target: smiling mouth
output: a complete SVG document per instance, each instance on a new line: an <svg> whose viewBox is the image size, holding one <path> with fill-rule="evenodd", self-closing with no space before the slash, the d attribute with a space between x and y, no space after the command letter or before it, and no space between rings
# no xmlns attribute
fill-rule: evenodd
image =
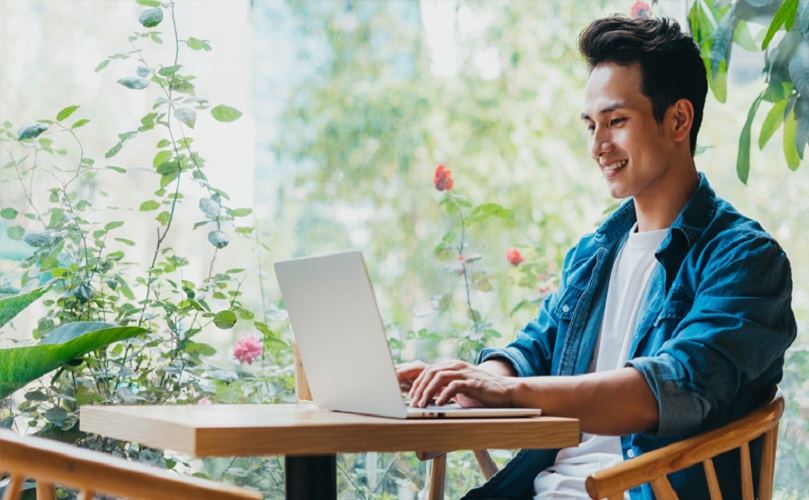
<svg viewBox="0 0 809 500"><path fill-rule="evenodd" d="M602 166L605 172L611 172L619 169L625 167L628 162L628 160L621 160L623 161L619 161L608 164L602 164Z"/></svg>

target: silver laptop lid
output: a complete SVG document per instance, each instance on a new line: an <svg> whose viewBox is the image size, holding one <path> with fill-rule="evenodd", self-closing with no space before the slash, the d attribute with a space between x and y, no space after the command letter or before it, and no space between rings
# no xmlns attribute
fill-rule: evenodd
<svg viewBox="0 0 809 500"><path fill-rule="evenodd" d="M373 290L362 255L358 250L340 253L275 262L275 270L314 401L319 408L402 418L407 416Z"/></svg>

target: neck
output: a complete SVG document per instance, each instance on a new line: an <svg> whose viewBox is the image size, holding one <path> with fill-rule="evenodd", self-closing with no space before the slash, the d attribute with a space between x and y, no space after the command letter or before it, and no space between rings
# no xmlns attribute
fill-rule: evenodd
<svg viewBox="0 0 809 500"><path fill-rule="evenodd" d="M675 169L666 183L666 192L650 198L641 199L635 198L635 206L639 232L661 230L670 227L682 211L699 185L700 179L692 158L689 157L689 165L683 165L682 168Z"/></svg>

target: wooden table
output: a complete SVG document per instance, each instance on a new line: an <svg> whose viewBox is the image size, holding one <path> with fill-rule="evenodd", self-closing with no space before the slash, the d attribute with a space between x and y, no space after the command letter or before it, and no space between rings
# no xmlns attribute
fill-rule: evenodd
<svg viewBox="0 0 809 500"><path fill-rule="evenodd" d="M312 407L289 405L199 405L195 406L83 406L81 410L80 429L86 432L163 449L172 450L199 457L285 455L287 498L303 499L308 498L336 499L336 453L415 451L427 452L434 451L525 448L556 448L576 446L579 440L579 422L575 419L548 417L517 418L401 420L319 410Z"/></svg>

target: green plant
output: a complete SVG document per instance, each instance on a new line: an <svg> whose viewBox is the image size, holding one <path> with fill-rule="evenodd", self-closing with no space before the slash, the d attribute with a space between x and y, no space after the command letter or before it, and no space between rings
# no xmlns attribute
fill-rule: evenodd
<svg viewBox="0 0 809 500"><path fill-rule="evenodd" d="M4 398L28 383L89 353L103 348L112 343L128 339L147 332L147 330L137 327L117 327L111 324L98 322L75 322L63 325L55 329L35 345L0 349L0 399ZM46 291L42 289L37 289L25 294L0 299L0 328ZM67 419L67 413L55 407L47 418L53 422ZM10 427L13 417L7 417L3 422L8 425L0 424L0 427ZM28 399L32 399L34 393L27 393Z"/></svg>
<svg viewBox="0 0 809 500"><path fill-rule="evenodd" d="M749 51L758 51L759 47L749 32L748 23L768 23L768 28L761 41L760 49L765 55L764 78L767 86L753 101L739 139L736 168L738 177L745 184L749 177L753 121L762 102L770 103L771 107L761 127L757 142L759 149L763 149L778 129L783 125L783 154L790 169L795 170L800 166L809 137L809 15L809 1L800 0L698 0L693 3L689 16L691 30L702 51L709 77L710 88L717 100L724 103L727 96L727 73L734 43ZM778 33L783 35L775 46L770 45Z"/></svg>
<svg viewBox="0 0 809 500"><path fill-rule="evenodd" d="M461 277L463 299L466 319L470 322L456 322L453 326L452 339L457 342L456 357L471 361L483 347L490 345L493 339L501 337L501 333L494 329L490 322L485 321L479 309L473 305L472 290L483 292L492 292L491 273L477 266L483 257L471 249L468 232L474 227L491 218L498 218L502 220L513 220L513 212L495 203L486 203L475 206L465 198L452 190L454 183L449 170L442 164L437 167L434 180L434 186L441 194L438 204L450 218L458 221L442 237L434 252L437 258L444 263L446 272ZM455 290L451 289L432 301L437 311L445 313L449 311L455 295Z"/></svg>
<svg viewBox="0 0 809 500"><path fill-rule="evenodd" d="M221 402L271 402L291 400L291 377L275 364L291 366L289 349L272 328L285 325L283 318L269 319L266 311L258 315L243 300L246 271L242 268L222 268L217 256L229 246L233 234L250 239L256 248L265 249L251 224L242 222L252 215L252 209L234 206L227 193L213 185L206 176L205 161L190 135L198 122L208 118L225 123L239 119L241 112L225 104L213 105L197 94L196 77L186 71L181 61L184 51L211 51L209 41L193 37L181 38L177 29L174 2L140 0L139 28L128 39L129 49L109 56L96 67L96 73L119 67L126 73L116 80L123 90L149 94L148 110L139 118L139 124L118 135L116 143L100 152L87 150L81 135L91 120L81 116L81 105L69 105L52 117L17 127L8 119L0 127L0 154L4 155L2 181L16 184L19 197L1 201L0 216L10 223L8 238L24 241L31 251L17 269L0 276L4 288L28 289L47 285L51 291L41 302L42 311L31 334L37 345L0 350L0 399L24 386L19 399L6 399L0 418L9 426L16 423L21 429L175 468L186 465L155 450L107 440L97 442L77 431L78 408L86 404L193 404L203 399ZM131 169L119 154L137 143L139 164L151 164L150 192L133 207L115 208L103 203L103 194L89 188L100 178L118 177L117 182L143 183ZM218 349L202 333L236 329L259 332L264 348L260 361L249 368L228 361L213 361ZM189 270L191 262L171 242L193 237L204 228L198 239L213 250L200 279ZM5 320L39 296L40 291L4 299L0 318ZM184 225L178 220L178 207L190 201L198 208L197 223ZM134 235L129 227L151 220L153 239ZM39 379L40 374L58 368L50 379ZM236 482L240 474L228 472L225 477ZM189 199L194 191L204 193L197 200ZM228 346L227 338L215 344ZM25 384L39 378L38 384Z"/></svg>

